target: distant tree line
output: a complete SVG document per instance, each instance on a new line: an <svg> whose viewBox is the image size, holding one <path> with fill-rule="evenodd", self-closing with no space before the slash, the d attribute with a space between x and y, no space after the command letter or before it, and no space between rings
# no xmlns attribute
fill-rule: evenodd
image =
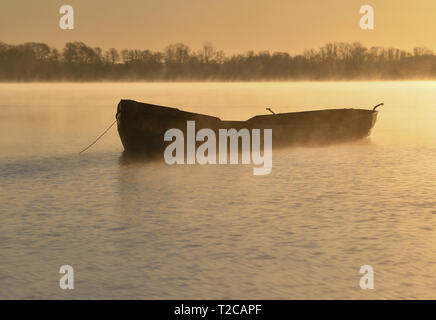
<svg viewBox="0 0 436 320"><path fill-rule="evenodd" d="M180 43L168 45L163 51L125 49L120 52L114 48L104 51L100 48L92 48L81 42L67 42L62 52L43 43L30 42L18 45L10 45L0 42L0 81L64 81L130 80L153 81L201 80L232 81L274 80L395 79L436 78L436 57L433 52L425 48L415 48L412 52L391 48L377 47L367 48L359 43L329 43L318 49L305 50L302 54L292 56L288 53L263 51L257 52L249 51L244 54L225 55L223 51L215 49L210 43L204 44L200 50L194 51L184 44Z"/></svg>

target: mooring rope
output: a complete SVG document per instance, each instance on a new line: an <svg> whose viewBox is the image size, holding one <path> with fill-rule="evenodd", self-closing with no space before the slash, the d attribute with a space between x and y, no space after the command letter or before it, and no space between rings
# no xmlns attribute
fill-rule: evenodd
<svg viewBox="0 0 436 320"><path fill-rule="evenodd" d="M116 119L100 136L88 146L86 148L79 152L79 154L81 154L85 151L87 150L92 146L101 138L108 132L117 121L119 119Z"/></svg>

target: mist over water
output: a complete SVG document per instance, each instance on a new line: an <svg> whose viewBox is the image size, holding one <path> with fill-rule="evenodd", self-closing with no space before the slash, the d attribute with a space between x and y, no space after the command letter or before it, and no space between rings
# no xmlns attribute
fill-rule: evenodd
<svg viewBox="0 0 436 320"><path fill-rule="evenodd" d="M250 299L353 298L362 299L385 298L434 298L436 294L435 222L436 214L436 107L436 82L414 82L144 83L66 83L0 84L0 298L46 298L50 299L81 298L213 299L218 298ZM266 112L265 107L281 112L348 107L369 109L383 101L371 139L358 143L319 148L297 148L273 150L273 171L268 176L253 176L252 165L169 166L160 162L133 161L122 157L122 146L115 127L98 144L82 155L77 154L114 121L117 104L123 97L217 116L224 120L243 120ZM66 264L73 266L75 273L75 290L59 290L59 267ZM359 286L361 265L372 265L375 272L375 289L363 291Z"/></svg>

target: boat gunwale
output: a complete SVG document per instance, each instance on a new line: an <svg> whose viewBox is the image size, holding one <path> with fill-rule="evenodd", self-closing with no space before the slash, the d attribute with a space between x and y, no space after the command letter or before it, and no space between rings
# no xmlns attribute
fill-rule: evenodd
<svg viewBox="0 0 436 320"><path fill-rule="evenodd" d="M378 113L378 110L365 109L359 108L339 108L321 109L300 111L279 113L271 114L265 114L255 115L245 120L224 120L216 116L211 115L207 114L193 112L182 110L178 108L146 103L128 99L121 99L119 103L120 105L124 102L132 102L138 105L142 105L144 107L154 107L181 112L182 113L189 114L197 116L202 116L214 118L220 121L225 122L247 122L256 118L260 117L264 118L265 117L274 117L287 115L306 114L324 112L336 112L348 110L353 111L365 112L372 113Z"/></svg>

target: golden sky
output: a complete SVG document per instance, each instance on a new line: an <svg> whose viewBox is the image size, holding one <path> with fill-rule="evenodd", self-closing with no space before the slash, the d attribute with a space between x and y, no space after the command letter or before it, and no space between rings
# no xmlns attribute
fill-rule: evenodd
<svg viewBox="0 0 436 320"><path fill-rule="evenodd" d="M359 41L368 46L378 45L409 50L417 46L426 46L431 49L436 49L436 0L230 0L40 0L36 1L22 0L0 0L0 41L12 44L34 41L43 42L61 49L67 41L82 41L93 47L99 46L105 49L112 47L119 49L131 48L160 50L168 44L182 41L197 50L204 42L211 42L218 48L230 53L264 50L299 53L306 48L316 48L330 41L354 42ZM373 5L375 13L375 31L361 30L359 26L360 15L359 10L363 4ZM73 5L75 17L75 29L66 31L59 28L59 8L65 4Z"/></svg>

